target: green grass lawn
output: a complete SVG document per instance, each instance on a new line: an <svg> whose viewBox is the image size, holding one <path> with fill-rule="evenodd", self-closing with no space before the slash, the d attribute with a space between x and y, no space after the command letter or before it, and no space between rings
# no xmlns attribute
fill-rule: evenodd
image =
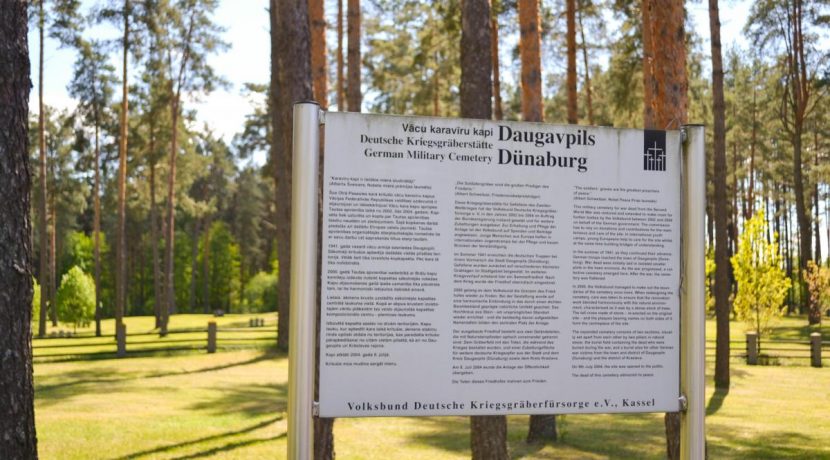
<svg viewBox="0 0 830 460"><path fill-rule="evenodd" d="M37 348L52 344L64 346L65 358L39 358L35 365L37 426L41 459L176 459L209 458L264 459L285 458L287 358L259 341L243 342L210 355L200 350L171 353L152 352L150 348L169 344L154 344L152 318L128 318L128 332L152 334L128 339L128 350L146 347L147 351L119 360L95 355L95 360L83 355L89 350L115 350L111 338L35 339L35 356L53 349ZM746 366L737 358L732 360L732 386L728 394L707 392L707 434L711 459L830 459L830 367L815 369L793 361L784 366ZM570 415L560 418L562 441L544 446L524 444L528 417L509 417L509 445L513 459L578 459L611 458L654 459L664 458L662 414L630 415ZM335 425L336 454L341 459L438 459L469 458L469 425L465 417L338 419ZM204 315L182 315L171 318L171 330L204 329L211 317ZM790 338L804 338L804 319L786 319L777 333ZM247 329L249 315L229 316L217 318L222 348L222 328ZM250 334L275 337L274 315L263 315L268 325ZM204 332L179 334L180 343L204 344ZM738 343L743 337L743 325L732 323L732 336ZM104 323L106 333L112 334L112 321ZM90 347L72 345L103 341ZM715 329L710 321L709 334Z"/></svg>

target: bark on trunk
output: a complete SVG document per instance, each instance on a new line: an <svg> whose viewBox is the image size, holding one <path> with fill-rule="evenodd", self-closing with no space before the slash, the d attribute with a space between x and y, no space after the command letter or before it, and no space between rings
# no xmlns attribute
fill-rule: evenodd
<svg viewBox="0 0 830 460"><path fill-rule="evenodd" d="M720 35L720 26L718 0L709 0L709 13L712 65L714 132L714 181L715 195L714 199L715 243L715 280L714 291L716 318L716 336L715 387L729 389L730 377L729 355L730 351L729 334L730 327L729 320L730 309L729 302L730 282L727 225L728 215L726 189L725 109L723 79L723 68Z"/></svg>
<svg viewBox="0 0 830 460"><path fill-rule="evenodd" d="M492 62L490 12L489 0L465 0L462 4L461 22L462 26L460 58L461 68L460 102L461 106L461 116L467 118L491 119L491 105L492 84L491 77Z"/></svg>
<svg viewBox="0 0 830 460"><path fill-rule="evenodd" d="M355 112L361 112L362 94L360 85L361 57L360 47L361 27L361 19L360 0L348 0L347 9L348 58L347 69L348 76L347 89L347 97L348 111Z"/></svg>
<svg viewBox="0 0 830 460"><path fill-rule="evenodd" d="M213 305L211 304L210 291L210 228L211 224L209 218L205 225L205 231L203 237L204 245L203 252L202 275L202 296L204 313L211 313Z"/></svg>
<svg viewBox="0 0 830 460"><path fill-rule="evenodd" d="M581 8L577 10L577 14L582 46L582 50L585 72L586 107L587 109L588 125L594 125L594 119L592 93L590 75L590 70L587 45L582 19L582 10Z"/></svg>
<svg viewBox="0 0 830 460"><path fill-rule="evenodd" d="M651 49L646 54L651 56L651 68L648 73L651 80L645 85L652 88L651 100L645 99L645 112L651 111L651 117L646 117L645 127L655 129L677 129L685 122L688 110L688 84L686 74L686 47L683 3L677 0L657 2L657 0L645 0L646 6L643 13L644 37L650 34L649 42Z"/></svg>
<svg viewBox="0 0 830 460"><path fill-rule="evenodd" d="M539 0L518 0L520 31L521 83L522 89L522 112L524 121L543 122L543 112L541 84L540 39ZM530 426L527 440L531 443L545 438L556 439L555 415L531 415L530 420Z"/></svg>
<svg viewBox="0 0 830 460"><path fill-rule="evenodd" d="M49 286L48 290L51 322L53 327L57 327L58 321L56 298L57 286L59 282L57 278L56 263L56 230L57 221L55 201L56 192L54 189L55 178L54 165L54 160L51 165L51 174L53 181L53 188L50 197L50 204L49 208L51 214L49 230Z"/></svg>
<svg viewBox="0 0 830 460"><path fill-rule="evenodd" d="M189 308L191 313L196 313L196 302L197 280L196 275L198 268L198 251L199 229L199 224L202 219L194 218L192 223L191 248L191 273L189 291L190 292L189 299Z"/></svg>
<svg viewBox="0 0 830 460"><path fill-rule="evenodd" d="M165 285L164 289L165 301L161 309L161 322L159 334L162 338L167 335L169 320L169 315L175 302L174 269L175 203L176 161L178 146L178 134L179 94L175 93L171 100L171 145L169 157L168 185L167 196L167 209L165 231Z"/></svg>
<svg viewBox="0 0 830 460"><path fill-rule="evenodd" d="M279 306L278 345L283 349L287 349L288 341L290 261L290 244L291 192L293 104L298 101L307 100L312 97L309 46L309 36L306 3L298 0L271 0L272 22L272 82L279 90L271 92L276 96L274 105L274 135L275 142L272 161L276 168L278 222L279 288Z"/></svg>
<svg viewBox="0 0 830 460"><path fill-rule="evenodd" d="M0 0L0 66L0 124L3 128L0 132L0 201L4 205L3 217L0 221L0 291L0 410L0 456L13 460L38 459L34 412L34 391L32 363L31 325L33 286L32 248L30 213L31 174L29 161L28 128L29 77L30 67L27 34L27 2L16 0Z"/></svg>
<svg viewBox="0 0 830 460"><path fill-rule="evenodd" d="M646 87L651 87L651 94L646 90L647 97L644 102L644 118L646 129L676 129L686 122L688 110L688 103L686 65L685 14L682 0L661 1L653 0L644 0L643 10L644 38L644 46L651 45L644 53L651 58L649 62L643 62L651 66L648 71L644 71ZM679 413L673 412L665 415L665 424L668 458L672 460L679 458L680 420Z"/></svg>
<svg viewBox="0 0 830 460"><path fill-rule="evenodd" d="M555 415L531 415L528 434L526 440L527 443L543 442L547 440L556 441L558 437Z"/></svg>
<svg viewBox="0 0 830 460"><path fill-rule="evenodd" d="M272 162L275 166L277 190L279 278L279 295L278 347L287 350L289 314L288 293L290 275L290 222L291 212L293 103L310 99L312 91L307 2L300 0L271 0L271 33L272 73L273 119L274 144L272 150ZM334 457L331 419L315 419L315 459L328 459ZM353 103L352 64L359 73L359 49L355 50L358 54L352 58L352 45L359 46L356 40L352 40L353 19L359 20L359 3L355 0L349 0L349 110L355 107ZM359 86L357 86L357 106L359 111ZM355 73L354 78L359 83L359 74ZM359 21L355 32L359 31Z"/></svg>
<svg viewBox="0 0 830 460"><path fill-rule="evenodd" d="M510 458L507 448L507 442L506 438L507 430L507 420L505 416L472 416L471 421L471 454L473 460L501 460Z"/></svg>
<svg viewBox="0 0 830 460"><path fill-rule="evenodd" d="M576 8L576 0L566 0L566 18L567 66L567 91L568 95L567 116L567 120L569 124L578 124L577 86L576 53L576 26L575 22Z"/></svg>
<svg viewBox="0 0 830 460"><path fill-rule="evenodd" d="M150 197L151 201L150 208L150 225L151 229L154 290L154 306L155 328L160 328L161 322L161 308L164 298L163 294L161 270L158 247L159 231L158 227L159 225L157 213L155 174L156 166L155 161L150 165ZM151 134L150 139L151 151L154 151L154 135L151 127Z"/></svg>
<svg viewBox="0 0 830 460"><path fill-rule="evenodd" d="M540 37L539 0L518 0L520 31L521 79L522 95L522 113L525 121L543 121L543 109L541 83L542 79L540 57Z"/></svg>
<svg viewBox="0 0 830 460"><path fill-rule="evenodd" d="M101 320L100 297L100 203L100 154L99 123L98 110L96 105L95 119L96 127L95 125L94 182L94 221L93 225L94 241L94 270L95 292L95 333L96 337L101 337Z"/></svg>
<svg viewBox="0 0 830 460"><path fill-rule="evenodd" d="M492 67L493 95L494 105L493 118L496 120L503 120L503 113L502 102L500 93L499 40L498 14L493 10L491 13L491 39Z"/></svg>
<svg viewBox="0 0 830 460"><path fill-rule="evenodd" d="M123 35L122 48L123 52L122 65L122 97L120 118L119 141L118 203L118 217L116 287L116 307L115 311L116 321L116 331L122 326L126 305L126 279L127 275L126 260L126 195L127 143L128 79L129 22L129 0L125 0L123 15Z"/></svg>
<svg viewBox="0 0 830 460"><path fill-rule="evenodd" d="M311 63L314 100L319 103L322 109L327 109L327 94L328 90L327 81L327 74L326 23L324 13L324 0L309 0L310 41L311 49Z"/></svg>
<svg viewBox="0 0 830 460"><path fill-rule="evenodd" d="M754 215L755 193L755 158L757 138L757 90L753 84L752 113L752 122L750 151L749 180L747 202L748 213L747 211L746 219L750 218Z"/></svg>
<svg viewBox="0 0 830 460"><path fill-rule="evenodd" d="M337 101L338 111L345 111L346 107L345 102L345 89L343 43L344 34L343 27L343 0L338 0L337 4L338 8L337 13L337 79Z"/></svg>
<svg viewBox="0 0 830 460"><path fill-rule="evenodd" d="M813 230L815 237L815 259L817 264L821 265L822 258L822 254L820 238L820 209L819 204L820 200L819 191L819 184L817 179L814 188L815 210L814 228ZM813 150L814 154L814 165L818 170L819 162L819 141L818 143L819 130L817 126L814 130L814 146ZM819 305L813 305L813 309L819 309ZM820 316L820 311L818 313Z"/></svg>
<svg viewBox="0 0 830 460"><path fill-rule="evenodd" d="M492 115L491 95L494 89L491 79L491 69L495 69L492 60L495 47L491 36L492 28L489 0L466 0L462 3L461 20L462 28L460 53L461 59L461 81L460 90L461 116L465 118L490 119ZM472 416L471 421L471 451L473 460L500 460L509 458L506 439L507 425L505 416Z"/></svg>
<svg viewBox="0 0 830 460"><path fill-rule="evenodd" d="M46 158L45 133L45 118L43 97L44 77L44 18L43 3L42 0L39 4L39 18L38 22L39 34L39 81L38 85L39 99L38 130L39 154L39 174L40 178L39 189L39 246L40 268L39 273L41 288L40 310L38 328L38 336L42 338L46 333L46 327L49 295L47 294L49 287L48 230L47 189Z"/></svg>

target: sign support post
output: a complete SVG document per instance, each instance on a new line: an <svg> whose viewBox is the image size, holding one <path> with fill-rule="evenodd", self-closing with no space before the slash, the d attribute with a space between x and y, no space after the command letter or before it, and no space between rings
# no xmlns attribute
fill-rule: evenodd
<svg viewBox="0 0 830 460"><path fill-rule="evenodd" d="M291 236L291 261L289 343L288 425L287 429L288 460L301 460L313 458L313 422L312 415L315 349L315 326L317 286L318 198L319 145L320 107L316 102L297 102L293 108L293 166Z"/></svg>
<svg viewBox="0 0 830 460"><path fill-rule="evenodd" d="M701 125L686 125L682 127L683 139L682 231L681 270L681 362L680 391L685 403L681 409L681 427L680 452L682 460L701 460L705 458L705 430L704 426L705 406L705 295L704 287L705 279L705 224L704 217L706 184L705 179L705 128Z"/></svg>

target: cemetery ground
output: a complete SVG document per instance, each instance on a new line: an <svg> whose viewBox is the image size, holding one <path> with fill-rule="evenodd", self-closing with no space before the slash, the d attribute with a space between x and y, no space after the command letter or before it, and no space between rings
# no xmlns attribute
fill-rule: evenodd
<svg viewBox="0 0 830 460"><path fill-rule="evenodd" d="M161 340L153 330L152 317L128 318L128 358L114 359L113 320L103 322L105 337L94 338L90 328L79 330L75 338L34 339L37 432L41 459L100 459L285 458L286 443L287 356L275 350L275 314L261 315L228 315L217 319L207 315L178 315L171 317L171 335ZM781 358L775 366L747 366L738 355L744 352L742 323L732 323L732 383L729 393L714 392L711 383L713 350L708 350L707 401L707 436L711 459L830 459L830 348L824 351L824 368L809 368L809 358ZM662 414L628 415L568 415L560 419L561 441L547 445L526 445L527 416L509 416L509 445L513 459L665 458ZM338 419L334 426L338 459L469 459L469 425L466 417ZM774 331L774 338L807 340L809 333L818 329L804 327L805 318L785 318ZM206 354L206 322L215 320L219 327L218 353ZM793 345L761 345L772 355L775 347L792 349ZM252 317L266 319L263 327L251 327ZM707 321L707 337L714 339L714 321ZM825 343L830 340L830 329L823 329Z"/></svg>

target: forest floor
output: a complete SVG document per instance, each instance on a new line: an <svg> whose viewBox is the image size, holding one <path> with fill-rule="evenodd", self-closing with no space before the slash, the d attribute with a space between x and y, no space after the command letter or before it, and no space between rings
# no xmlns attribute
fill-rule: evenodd
<svg viewBox="0 0 830 460"><path fill-rule="evenodd" d="M40 455L44 459L187 459L200 458L261 459L286 458L286 427L287 357L264 343L274 343L274 314L257 316L266 319L266 327L243 333L252 315L230 315L216 319L220 329L220 351L214 355L203 352L206 322L214 319L206 315L176 315L171 320L171 330L186 330L159 340L152 332L152 318L127 318L128 332L148 334L128 339L129 358L112 360L113 338L93 338L85 328L74 338L35 339L36 416ZM732 383L729 393L712 391L711 375L707 375L707 436L711 459L830 459L830 361L822 368L810 368L805 359L784 359L774 366L747 366L737 357L732 359ZM547 445L525 444L527 416L509 416L509 448L513 459L583 459L606 458L657 459L665 457L662 414L570 415L559 417L561 440ZM469 426L467 417L425 417L421 418L372 418L338 419L335 424L335 450L339 459L469 459ZM779 338L804 339L812 329L803 327L804 318L786 318L774 334ZM743 351L743 324L732 323L733 354ZM104 322L104 333L112 334L112 320ZM707 336L714 337L714 322L708 321ZM179 351L152 350L173 347Z"/></svg>

